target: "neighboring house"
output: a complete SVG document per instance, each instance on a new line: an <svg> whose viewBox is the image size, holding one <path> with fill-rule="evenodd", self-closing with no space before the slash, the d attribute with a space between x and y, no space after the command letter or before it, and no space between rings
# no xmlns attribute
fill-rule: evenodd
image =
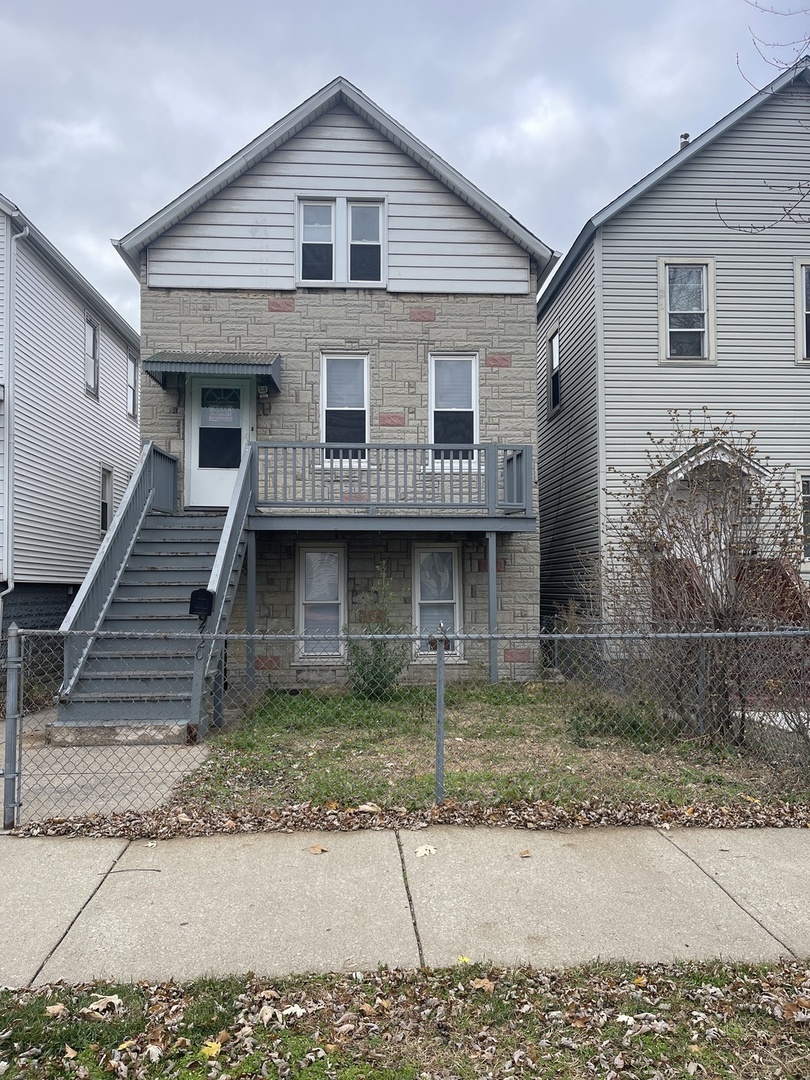
<svg viewBox="0 0 810 1080"><path fill-rule="evenodd" d="M306 635L296 646L271 648L255 658L255 669L281 685L344 679L345 644L340 632L374 620L377 567L385 565L397 603L395 621L427 631L446 626L453 661L463 671L474 656L452 634L470 629L533 630L538 620L539 549L533 460L536 441L535 374L535 303L537 286L556 260L555 253L343 78L337 78L116 245L142 286L142 434L178 460L178 493L183 511L171 525L219 530L222 553L245 525L246 569L229 627ZM492 673L529 678L536 670L534 650L503 643L477 650ZM210 581L214 609L206 629L223 629L230 600ZM188 627L189 576L176 583L176 628ZM414 651L412 672L432 657L426 641ZM126 610L116 600L108 626ZM152 518L155 533L169 522Z"/></svg>
<svg viewBox="0 0 810 1080"><path fill-rule="evenodd" d="M645 454L652 440L672 433L669 411L707 410L718 421L730 410L740 428L758 431L758 450L776 464L790 463L799 513L803 512L810 537L810 259L810 60L805 58L694 141L684 135L680 151L593 217L581 232L538 302L539 506L541 529L541 596L544 619L550 620L579 595L584 560L601 552L623 474L648 472Z"/></svg>
<svg viewBox="0 0 810 1080"><path fill-rule="evenodd" d="M91 563L137 461L140 444L137 419L138 335L11 202L0 194L0 602L3 633L12 620L24 628L58 627Z"/></svg>

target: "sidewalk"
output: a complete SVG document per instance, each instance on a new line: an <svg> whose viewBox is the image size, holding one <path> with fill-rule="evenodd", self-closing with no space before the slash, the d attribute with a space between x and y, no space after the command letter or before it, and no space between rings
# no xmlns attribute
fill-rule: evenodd
<svg viewBox="0 0 810 1080"><path fill-rule="evenodd" d="M715 958L755 962L810 955L810 830L601 829L551 832L434 827L418 831L239 835L154 842L105 839L23 839L0 834L0 985L15 986L53 981L186 979L248 972L275 977L298 972L451 965L461 956L502 965L571 966L599 958L646 962Z"/></svg>

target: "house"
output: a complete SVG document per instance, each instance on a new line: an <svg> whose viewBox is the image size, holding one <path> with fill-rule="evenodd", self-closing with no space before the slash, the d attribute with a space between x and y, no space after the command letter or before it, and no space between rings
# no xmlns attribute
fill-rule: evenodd
<svg viewBox="0 0 810 1080"><path fill-rule="evenodd" d="M806 535L810 535L810 444L805 436L810 413L810 225L806 207L810 188L810 60L803 59L695 140L683 135L679 151L587 222L538 301L539 509L541 528L541 593L543 616L548 622L580 594L584 561L604 551L610 516L617 513L615 497L625 476L649 471L645 454L652 440L671 433L670 410L707 412L719 421L730 410L741 430L756 430L759 453L776 464L789 463L798 513L804 512Z"/></svg>
<svg viewBox="0 0 810 1080"><path fill-rule="evenodd" d="M86 574L137 461L139 442L137 413L138 335L14 204L0 194L0 603L3 634L12 621L25 628L57 627L71 603L71 596Z"/></svg>
<svg viewBox="0 0 810 1080"><path fill-rule="evenodd" d="M142 287L142 433L162 457L177 512L146 519L156 542L162 529L187 530L208 530L214 576L178 579L160 611L114 601L105 626L198 628L187 599L193 583L206 628L299 634L296 644L261 647L246 665L262 682L290 686L345 680L343 629L359 629L372 618L381 564L398 603L393 618L425 635L412 653L411 675L435 659L426 635L444 625L456 671L470 670L479 653L452 636L462 631L537 628L539 556L533 458L535 447L535 302L537 286L555 262L555 253L344 78L336 79L115 245ZM491 676L529 677L536 669L534 650L493 640L482 652ZM241 559L244 567L240 589L231 587ZM206 679L215 671L216 656L209 653Z"/></svg>

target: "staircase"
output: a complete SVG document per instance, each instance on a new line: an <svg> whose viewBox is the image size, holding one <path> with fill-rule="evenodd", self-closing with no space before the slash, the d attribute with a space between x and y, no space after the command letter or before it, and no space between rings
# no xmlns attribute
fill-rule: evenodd
<svg viewBox="0 0 810 1080"><path fill-rule="evenodd" d="M207 587L223 528L223 516L147 514L120 577L100 631L165 636L95 638L80 676L45 733L50 744L62 745L184 743L196 741L202 717L193 715L192 693L197 645L193 637L174 639L169 635L198 635L201 626L198 617L188 615L191 590ZM244 535L227 586L226 602L230 607L238 580L245 544Z"/></svg>

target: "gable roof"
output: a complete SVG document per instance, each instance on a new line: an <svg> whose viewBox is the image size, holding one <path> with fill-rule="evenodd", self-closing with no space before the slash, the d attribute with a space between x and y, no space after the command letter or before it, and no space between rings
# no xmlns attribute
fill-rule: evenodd
<svg viewBox="0 0 810 1080"><path fill-rule="evenodd" d="M490 198L385 112L345 78L337 77L176 199L114 244L135 275L139 275L139 256L149 244L336 105L345 104L364 120L528 253L537 262L541 281L545 278L560 257L560 253L553 251Z"/></svg>
<svg viewBox="0 0 810 1080"><path fill-rule="evenodd" d="M83 300L106 324L117 332L129 347L137 351L140 347L139 335L113 307L36 227L14 203L0 193L0 211L10 217L18 233L28 230L25 239L43 260L79 294Z"/></svg>
<svg viewBox="0 0 810 1080"><path fill-rule="evenodd" d="M538 316L544 311L572 270L599 227L612 219L695 156L735 126L776 93L800 79L810 85L810 56L806 56L780 74L775 80L753 95L725 117L681 149L602 209L587 222L558 266L556 273L537 303Z"/></svg>
<svg viewBox="0 0 810 1080"><path fill-rule="evenodd" d="M653 472L647 479L654 483L663 479L668 483L685 480L696 469L706 465L723 464L746 476L756 473L761 479L770 475L770 469L755 459L751 454L747 453L720 437L714 437L705 442L694 445L669 463Z"/></svg>

